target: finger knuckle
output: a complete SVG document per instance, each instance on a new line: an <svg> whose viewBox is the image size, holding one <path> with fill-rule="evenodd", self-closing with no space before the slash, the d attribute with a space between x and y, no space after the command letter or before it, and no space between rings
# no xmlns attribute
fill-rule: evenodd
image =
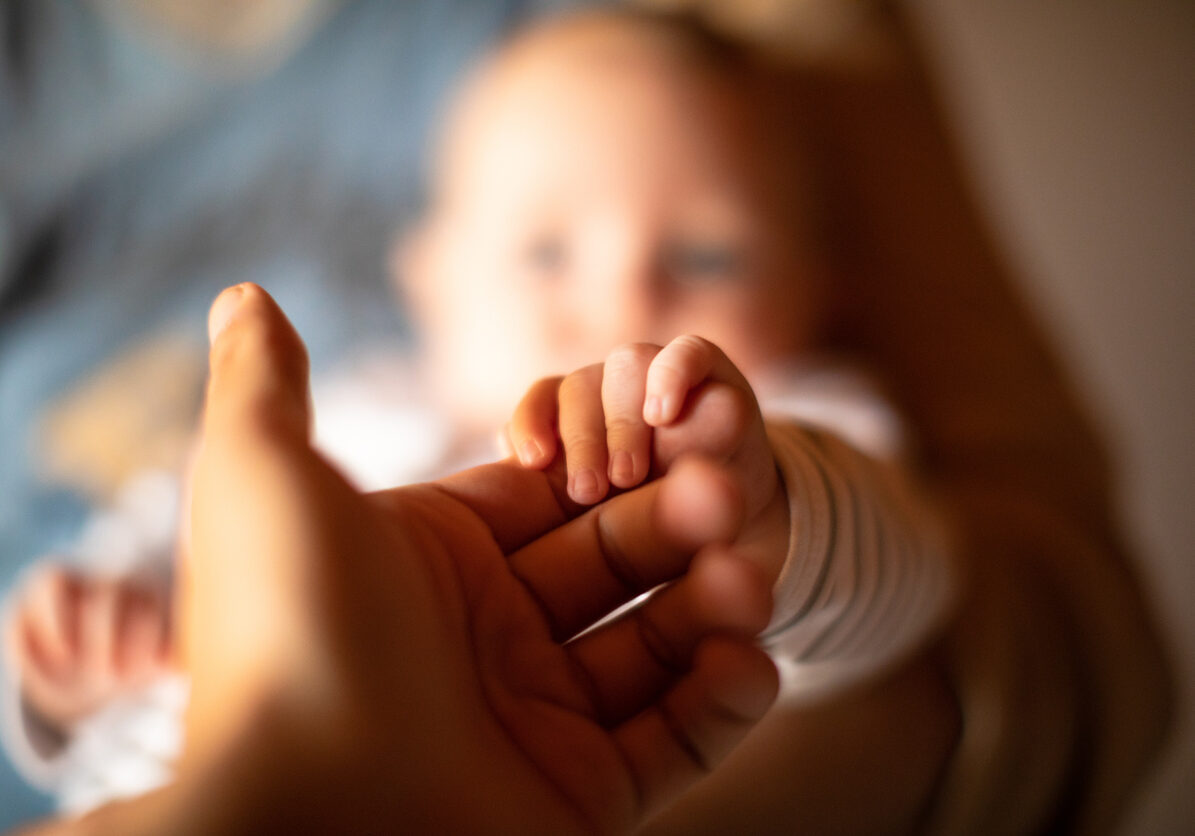
<svg viewBox="0 0 1195 836"><path fill-rule="evenodd" d="M705 338L694 334L684 334L674 339L670 345L676 352L688 358L699 358L715 355L719 350L714 344Z"/></svg>
<svg viewBox="0 0 1195 836"><path fill-rule="evenodd" d="M540 378L528 389L528 395L532 397L544 394L555 392L560 386L563 380L563 376L558 375Z"/></svg>
<svg viewBox="0 0 1195 836"><path fill-rule="evenodd" d="M709 365L709 359L716 350L712 343L697 335L683 335L674 339L657 357L653 367L657 374L662 372L684 378L689 376L691 370Z"/></svg>
<svg viewBox="0 0 1195 836"><path fill-rule="evenodd" d="M644 432L644 425L639 421L633 420L625 416L607 416L606 429L608 437L617 440L631 440L636 438Z"/></svg>
<svg viewBox="0 0 1195 836"><path fill-rule="evenodd" d="M607 356L605 366L607 374L613 372L618 373L637 372L645 368L660 351L660 346L649 343L627 343L615 347Z"/></svg>
<svg viewBox="0 0 1195 836"><path fill-rule="evenodd" d="M56 606L60 606L78 596L84 586L83 579L76 574L63 567L55 566L44 570L35 577L32 586L32 594L41 596L48 602Z"/></svg>
<svg viewBox="0 0 1195 836"><path fill-rule="evenodd" d="M527 391L516 406L512 419L503 430L511 437L519 437L546 421L550 421L556 409L556 399L563 380L560 376L542 378L534 383Z"/></svg>
<svg viewBox="0 0 1195 836"><path fill-rule="evenodd" d="M566 458L570 464L581 464L592 465L603 461L606 456L606 451L604 439L600 440L587 435L582 435L566 440Z"/></svg>
<svg viewBox="0 0 1195 836"><path fill-rule="evenodd" d="M559 393L562 400L570 399L580 395L593 392L595 383L599 381L602 373L601 365L591 365L574 371L565 376L560 383Z"/></svg>

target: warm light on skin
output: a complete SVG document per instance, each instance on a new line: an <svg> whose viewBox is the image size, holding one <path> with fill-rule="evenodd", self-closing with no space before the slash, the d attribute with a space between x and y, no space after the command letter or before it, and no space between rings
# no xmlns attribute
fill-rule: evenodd
<svg viewBox="0 0 1195 836"><path fill-rule="evenodd" d="M664 344L681 333L701 334L721 347L749 375L807 347L814 327L816 262L806 224L796 220L792 195L779 194L775 143L737 81L675 56L625 22L606 25L568 24L534 33L489 64L467 89L449 125L434 186L432 208L403 261L407 295L421 329L434 382L451 413L482 428L501 424L532 380L603 360L612 347L632 340Z"/></svg>

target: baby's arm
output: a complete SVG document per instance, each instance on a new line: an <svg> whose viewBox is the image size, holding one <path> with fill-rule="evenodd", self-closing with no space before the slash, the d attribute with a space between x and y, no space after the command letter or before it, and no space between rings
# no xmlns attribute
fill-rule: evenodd
<svg viewBox="0 0 1195 836"><path fill-rule="evenodd" d="M717 346L699 337L681 336L664 347L648 344L630 344L615 349L604 363L587 366L568 375L541 380L528 391L506 429L506 442L526 467L545 467L562 449L567 469L569 497L580 504L598 503L611 488L626 489L667 470L682 456L698 455L728 466L745 506L745 523L732 547L737 555L760 566L770 584L778 578L789 550L790 534L789 506L756 397L743 375Z"/></svg>
<svg viewBox="0 0 1195 836"><path fill-rule="evenodd" d="M934 513L901 463L865 453L842 440L825 417L828 403L837 418L888 415L881 402L826 394L815 409L795 409L765 423L750 388L729 362L703 341L686 341L661 350L650 345L618 349L606 364L535 384L507 428L507 441L526 466L544 466L563 445L574 497L597 501L609 485L628 484L613 463L617 451L660 453L656 469L685 451L737 458L741 485L755 487L756 509L784 503L783 515L761 514L755 528L771 566L776 566L774 620L765 637L785 677L782 699L725 765L712 773L696 790L645 828L658 833L789 832L799 823L809 829L869 832L912 829L958 736L959 721L954 697L931 649L936 629L944 625L952 599L953 572ZM613 370L615 384L627 377L641 386L641 397L609 408L605 380ZM682 396L637 424L635 413L670 383ZM577 497L575 473L584 466L606 479L592 495ZM683 347L681 373L675 373L667 355ZM635 456L634 479L643 479L650 467Z"/></svg>
<svg viewBox="0 0 1195 836"><path fill-rule="evenodd" d="M681 337L663 348L645 343L619 347L604 362L534 384L520 404L506 430L507 442L526 466L543 467L563 450L571 498L584 504L600 501L611 488L627 488L671 466L682 455L699 454L729 465L746 506L745 525L731 549L762 568L774 591L774 617L763 637L784 675L784 697L808 701L881 677L925 646L949 614L955 580L941 525L910 474L894 459L866 454L840 438L834 425L872 413L883 402L864 385L871 398L822 396L819 412L835 406L839 421L801 420L801 411L765 421L754 393L744 376L716 346L698 337ZM834 379L847 381L843 370Z"/></svg>
<svg viewBox="0 0 1195 836"><path fill-rule="evenodd" d="M953 574L936 516L901 466L862 453L830 430L782 417L765 422L750 384L717 346L697 337L680 337L664 348L640 343L616 349L605 362L537 383L526 395L507 428L507 440L526 466L545 466L562 446L569 476L569 492L576 502L600 501L610 487L631 487L655 471L664 472L680 455L699 454L730 464L746 506L746 524L732 548L764 569L775 596L774 619L764 637L786 674L785 693L806 698L877 677L924 645L946 615L952 599ZM861 410L838 407L858 418Z"/></svg>
<svg viewBox="0 0 1195 836"><path fill-rule="evenodd" d="M0 674L0 734L13 764L27 781L53 795L59 810L78 813L117 798L139 794L169 781L181 741L179 717L186 694L185 682L170 673L169 592L150 573L122 576L100 576L58 567L38 568L6 603L5 633L6 659Z"/></svg>

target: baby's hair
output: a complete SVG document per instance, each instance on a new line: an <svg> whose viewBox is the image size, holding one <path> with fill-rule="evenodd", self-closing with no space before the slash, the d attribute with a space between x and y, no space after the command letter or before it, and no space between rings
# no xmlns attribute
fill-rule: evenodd
<svg viewBox="0 0 1195 836"><path fill-rule="evenodd" d="M567 11L543 17L532 29L515 32L500 48L498 53L516 53L524 47L532 48L545 38L600 33L620 36L631 42L638 40L651 45L657 53L678 61L690 68L709 71L718 76L749 76L764 68L760 53L751 45L713 25L696 9L672 10L623 4Z"/></svg>

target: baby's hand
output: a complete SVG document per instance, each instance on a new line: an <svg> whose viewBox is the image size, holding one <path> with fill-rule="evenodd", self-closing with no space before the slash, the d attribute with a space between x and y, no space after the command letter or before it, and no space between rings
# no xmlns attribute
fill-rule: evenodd
<svg viewBox="0 0 1195 836"><path fill-rule="evenodd" d="M546 468L562 446L568 475L568 494L578 504L596 504L612 487L626 489L666 471L680 456L695 454L729 465L746 506L746 523L734 547L742 555L756 562L774 581L787 554L789 535L788 505L755 395L743 375L717 346L699 337L682 335L663 348L650 344L628 344L615 349L604 362L582 368L568 375L540 380L527 391L505 431L505 441L525 467Z"/></svg>
<svg viewBox="0 0 1195 836"><path fill-rule="evenodd" d="M24 589L7 629L25 701L49 725L65 730L112 699L145 686L166 669L169 652L168 606L162 595L134 581L93 579L55 566L38 572Z"/></svg>

